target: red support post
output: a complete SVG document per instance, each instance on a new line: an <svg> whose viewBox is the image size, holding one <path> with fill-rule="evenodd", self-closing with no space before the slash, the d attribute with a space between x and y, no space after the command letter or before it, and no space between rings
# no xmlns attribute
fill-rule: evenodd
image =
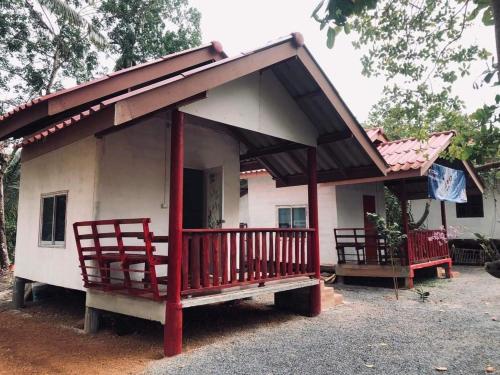
<svg viewBox="0 0 500 375"><path fill-rule="evenodd" d="M320 261L319 238L318 196L317 191L317 152L316 148L309 148L307 153L308 171L308 197L309 219L309 227L315 229L315 231L310 233L313 237L311 243L311 247L309 250L311 254L312 270L316 279L320 280ZM318 316L321 312L321 295L320 284L311 287L310 312L309 311L310 316Z"/></svg>
<svg viewBox="0 0 500 375"><path fill-rule="evenodd" d="M166 312L164 330L164 354L167 356L173 356L182 353L182 326L181 283L182 243L183 211L183 175L184 153L184 115L176 109L172 111L171 138L170 193L169 216L169 244L168 255L169 257Z"/></svg>

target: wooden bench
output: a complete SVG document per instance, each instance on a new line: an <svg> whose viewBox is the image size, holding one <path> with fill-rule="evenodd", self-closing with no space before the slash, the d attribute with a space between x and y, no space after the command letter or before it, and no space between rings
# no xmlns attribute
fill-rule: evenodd
<svg viewBox="0 0 500 375"><path fill-rule="evenodd" d="M163 243L168 242L168 236L156 236L149 230L150 218L139 218L137 219L118 219L75 222L73 226L83 280L85 288L97 288L105 290L121 291L130 294L147 296L157 300L162 298L158 285L166 283L166 277L157 277L156 266L168 264L168 256L156 254L156 249L153 243ZM125 230L124 227L133 229Z"/></svg>

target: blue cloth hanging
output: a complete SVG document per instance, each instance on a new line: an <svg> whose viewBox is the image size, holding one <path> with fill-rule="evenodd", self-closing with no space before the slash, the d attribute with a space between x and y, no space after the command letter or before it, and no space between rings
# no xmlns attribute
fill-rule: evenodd
<svg viewBox="0 0 500 375"><path fill-rule="evenodd" d="M450 168L438 164L434 164L429 168L428 175L428 194L430 198L442 201L447 201L459 203L467 203L466 186L466 181L464 172Z"/></svg>

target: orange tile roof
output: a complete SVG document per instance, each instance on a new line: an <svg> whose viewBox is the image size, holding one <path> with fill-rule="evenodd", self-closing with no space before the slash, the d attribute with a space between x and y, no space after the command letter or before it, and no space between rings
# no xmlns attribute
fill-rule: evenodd
<svg viewBox="0 0 500 375"><path fill-rule="evenodd" d="M455 131L443 131L445 132L432 133L427 140L422 141L415 138L405 139L382 143L376 147L389 166L389 172L395 172L419 169L423 167L428 163L432 163L439 155L443 151L447 148L455 134Z"/></svg>
<svg viewBox="0 0 500 375"><path fill-rule="evenodd" d="M28 137L23 138L22 142L17 145L18 148L22 147L35 142L39 141L56 132L74 124L87 117L101 110L107 106L102 103L100 103L89 108L63 121L57 123L50 127L36 133Z"/></svg>
<svg viewBox="0 0 500 375"><path fill-rule="evenodd" d="M372 142L379 140L380 141L387 142L390 140L389 139L385 134L383 130L383 128L379 127L375 128L371 128L365 129L366 132L368 136Z"/></svg>

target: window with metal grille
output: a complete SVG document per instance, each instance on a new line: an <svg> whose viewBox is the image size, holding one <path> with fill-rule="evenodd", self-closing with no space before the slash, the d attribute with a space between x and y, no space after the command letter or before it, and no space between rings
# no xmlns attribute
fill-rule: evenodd
<svg viewBox="0 0 500 375"><path fill-rule="evenodd" d="M67 192L59 192L55 193L45 194L41 196L41 210L40 225L39 244L40 246L61 247L65 246L66 209L67 203Z"/></svg>
<svg viewBox="0 0 500 375"><path fill-rule="evenodd" d="M456 203L456 218L465 218L484 217L483 199L482 195L468 195L466 203Z"/></svg>

